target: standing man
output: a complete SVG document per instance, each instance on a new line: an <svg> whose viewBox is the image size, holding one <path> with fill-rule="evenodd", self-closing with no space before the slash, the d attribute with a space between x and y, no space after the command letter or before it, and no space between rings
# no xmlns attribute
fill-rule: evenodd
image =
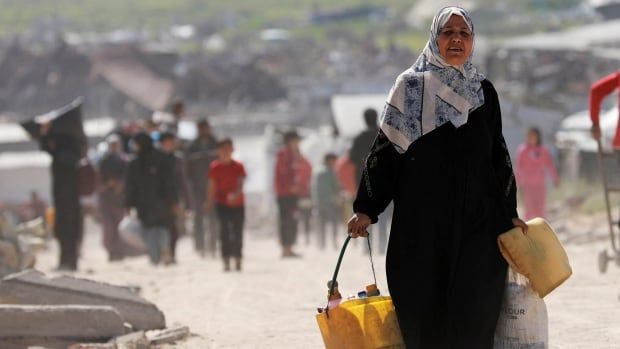
<svg viewBox="0 0 620 349"><path fill-rule="evenodd" d="M40 125L33 121L23 124L24 128L35 138L39 139L41 149L49 153L52 158L51 174L52 180L52 190L55 213L54 233L59 242L60 248L60 258L58 270L67 271L77 271L78 257L78 244L81 239L83 226L82 217L82 208L80 202L78 167L80 160L86 155L86 138L83 130L81 114L82 99L78 99L69 105L59 110L51 112L48 121Z"/></svg>
<svg viewBox="0 0 620 349"><path fill-rule="evenodd" d="M152 140L148 134L141 132L134 137L134 144L137 157L130 162L127 172L125 194L125 205L126 209L136 208L138 216L142 226L142 235L148 250L151 263L158 264L162 261L162 256L167 257L170 245L169 229L174 219L174 215L178 198L174 177L174 169L163 153L154 148Z"/></svg>
<svg viewBox="0 0 620 349"><path fill-rule="evenodd" d="M123 195L124 187L124 183L127 167L127 161L122 152L121 138L117 134L112 134L106 138L107 145L108 149L99 164L100 189L98 195L100 215L103 228L103 242L104 246L108 252L108 257L109 261L117 261L123 259L126 253L124 244L120 237L118 227L124 215Z"/></svg>
<svg viewBox="0 0 620 349"><path fill-rule="evenodd" d="M282 247L282 258L290 258L299 257L301 256L293 251L293 246L296 242L298 227L298 202L303 190L302 185L302 174L300 173L305 167L309 166L309 162L303 156L300 151L299 144L301 139L296 131L290 131L284 134L284 146L278 151L275 169L275 185L279 211L280 242Z"/></svg>
<svg viewBox="0 0 620 349"><path fill-rule="evenodd" d="M363 115L367 129L361 132L354 140L348 156L355 167L355 179L358 184L362 181L364 166L365 168L366 157L379 131L377 120L378 116L376 109L369 108L364 111ZM391 219L394 204L390 204L382 214L378 224L379 244L379 251L384 255L387 249L388 223ZM370 240L376 234L372 234L369 237Z"/></svg>
<svg viewBox="0 0 620 349"><path fill-rule="evenodd" d="M309 161L303 161L300 163L299 174L300 199L298 204L301 223L304 230L305 239L306 245L310 245L311 222L313 215L313 203L311 195L312 175L312 167Z"/></svg>
<svg viewBox="0 0 620 349"><path fill-rule="evenodd" d="M342 214L342 209L340 203L341 191L341 187L335 172L337 157L334 153L327 153L324 158L324 165L315 175L313 185L313 194L314 200L318 213L318 219L319 247L324 250L327 243L327 229L329 224L332 232L332 240L334 248L338 248L338 225L341 220Z"/></svg>
<svg viewBox="0 0 620 349"><path fill-rule="evenodd" d="M185 114L185 106L184 102L180 99L176 99L178 100L173 101L170 107L170 111L173 117L172 125L168 125L168 128L175 132L175 134L178 130L178 127L181 120Z"/></svg>
<svg viewBox="0 0 620 349"><path fill-rule="evenodd" d="M174 204L174 212L175 216L170 227L170 250L172 262L176 264L176 247L178 240L185 230L184 227L185 222L184 217L185 208L190 201L190 197L184 163L182 158L176 154L177 146L177 137L172 133L168 131L161 133L159 141L160 143L160 149L164 154L172 171L172 179L178 200Z"/></svg>
<svg viewBox="0 0 620 349"><path fill-rule="evenodd" d="M355 180L358 185L361 180L366 157L370 149L379 130L377 122L378 115L376 109L369 108L364 111L363 115L367 128L355 137L349 153L349 158L355 167Z"/></svg>
<svg viewBox="0 0 620 349"><path fill-rule="evenodd" d="M206 201L206 191L208 187L208 175L209 167L217 155L217 142L216 138L213 134L209 123L207 119L203 119L197 123L198 137L189 146L186 153L187 173L193 199L194 223L194 245L195 249L199 254L204 255L205 251L205 232L204 225L205 217L204 208ZM206 233L207 237L207 248L210 253L214 255L216 250L216 242L217 240L215 218L212 213L208 215L207 220L209 227Z"/></svg>

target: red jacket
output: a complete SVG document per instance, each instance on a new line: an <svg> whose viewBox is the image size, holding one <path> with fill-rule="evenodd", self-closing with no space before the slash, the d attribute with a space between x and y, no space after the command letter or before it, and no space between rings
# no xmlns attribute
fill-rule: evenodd
<svg viewBox="0 0 620 349"><path fill-rule="evenodd" d="M606 76L593 84L590 93L590 115L594 125L599 125L600 106L603 99L612 92L620 87L620 71ZM612 143L614 148L620 148L620 123L618 123L616 133Z"/></svg>
<svg viewBox="0 0 620 349"><path fill-rule="evenodd" d="M336 173L339 181L341 185L345 190L351 197L355 197L357 192L357 184L355 180L355 173L356 169L355 165L351 162L348 156L343 156L338 159L336 163Z"/></svg>
<svg viewBox="0 0 620 349"><path fill-rule="evenodd" d="M295 196L300 197L309 196L310 191L311 173L312 172L311 165L308 160L304 158L301 154L297 154L284 147L277 153L277 157L275 171L275 186L277 197Z"/></svg>

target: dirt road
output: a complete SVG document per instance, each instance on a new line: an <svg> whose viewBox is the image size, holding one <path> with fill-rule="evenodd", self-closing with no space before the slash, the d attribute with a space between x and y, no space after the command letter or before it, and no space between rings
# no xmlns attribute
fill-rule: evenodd
<svg viewBox="0 0 620 349"><path fill-rule="evenodd" d="M173 347L198 349L211 348L257 348L283 349L322 348L322 342L314 319L316 308L325 303L326 285L337 257L337 252L334 248L322 252L312 246L299 246L304 258L297 260L281 260L275 239L264 231L250 231L246 232L245 267L242 273L223 273L220 261L212 258L202 259L195 255L189 237L180 242L177 266L152 268L144 257L112 264L108 263L100 242L100 228L91 224L84 244L83 257L78 275L117 284L139 285L144 296L157 304L165 313L169 324L188 325L194 334L189 340ZM561 229L574 271L573 277L564 285L546 298L549 316L550 348L582 349L620 349L620 268L611 264L608 273L602 276L597 270L596 257L599 251L608 245L601 216L572 218L562 222ZM352 246L343 264L340 284L344 294L355 293L371 280L370 265L359 244ZM55 244L39 257L39 268L47 272L55 266L56 249ZM375 256L380 288L387 291L384 273L384 259L380 256Z"/></svg>

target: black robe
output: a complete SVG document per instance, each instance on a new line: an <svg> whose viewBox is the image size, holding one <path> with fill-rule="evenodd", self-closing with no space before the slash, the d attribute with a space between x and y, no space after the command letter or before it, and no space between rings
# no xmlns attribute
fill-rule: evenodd
<svg viewBox="0 0 620 349"><path fill-rule="evenodd" d="M379 132L367 159L364 173L354 205L355 212L366 213L374 222L390 201L394 200L394 212L386 264L388 284L406 344L408 349L491 349L505 284L507 265L501 256L496 241L497 236L512 227L511 219L516 217L516 186L509 156L502 133L500 108L497 94L492 84L486 80L482 83L486 103L470 114L466 124L456 129L449 121L414 142L404 154L399 154L383 133Z"/></svg>

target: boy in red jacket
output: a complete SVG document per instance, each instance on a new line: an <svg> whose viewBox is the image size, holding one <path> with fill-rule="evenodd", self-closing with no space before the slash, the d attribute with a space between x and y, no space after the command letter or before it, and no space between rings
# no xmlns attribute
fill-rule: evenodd
<svg viewBox="0 0 620 349"><path fill-rule="evenodd" d="M309 161L303 157L300 151L299 145L301 138L296 131L290 131L284 134L284 146L278 151L275 170L275 185L279 211L280 231L280 241L283 251L282 258L292 258L301 256L293 251L293 246L296 242L297 236L297 228L299 216L299 200L304 194L304 187L305 169L311 168Z"/></svg>
<svg viewBox="0 0 620 349"><path fill-rule="evenodd" d="M209 169L209 179L207 212L215 208L220 227L221 254L224 262L224 271L231 271L230 261L231 257L235 259L235 267L237 271L241 271L243 231L245 214L244 204L243 183L246 177L246 173L243 165L232 158L233 149L233 142L229 137L219 141L217 147L218 159L212 162Z"/></svg>

